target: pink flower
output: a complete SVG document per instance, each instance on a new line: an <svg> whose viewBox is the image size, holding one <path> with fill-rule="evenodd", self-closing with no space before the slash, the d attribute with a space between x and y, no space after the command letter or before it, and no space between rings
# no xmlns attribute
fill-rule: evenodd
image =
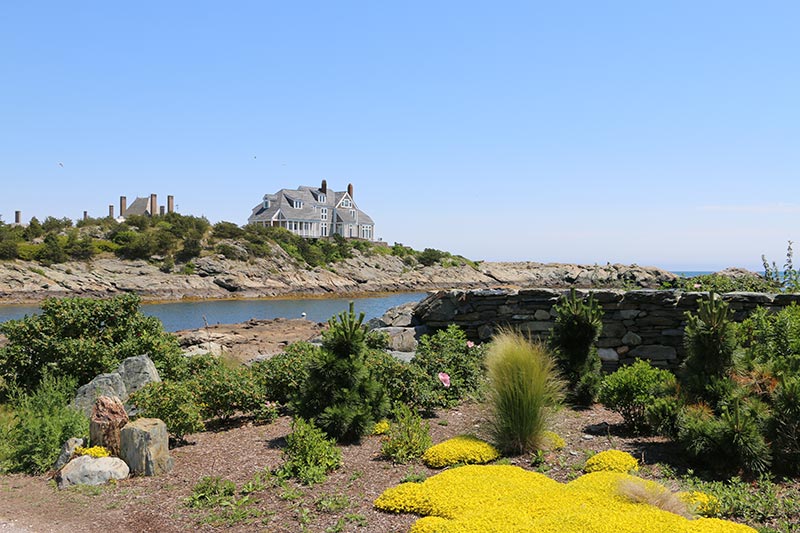
<svg viewBox="0 0 800 533"><path fill-rule="evenodd" d="M438 373L438 377L441 382L444 386L445 388L449 388L450 386L450 377L447 373L443 372L439 372L441 373Z"/></svg>
<svg viewBox="0 0 800 533"><path fill-rule="evenodd" d="M692 286L695 288L701 288L702 285L698 283L696 283Z"/></svg>
<svg viewBox="0 0 800 533"><path fill-rule="evenodd" d="M470 341L467 341L466 344L467 348L473 348L475 346L474 342Z"/></svg>

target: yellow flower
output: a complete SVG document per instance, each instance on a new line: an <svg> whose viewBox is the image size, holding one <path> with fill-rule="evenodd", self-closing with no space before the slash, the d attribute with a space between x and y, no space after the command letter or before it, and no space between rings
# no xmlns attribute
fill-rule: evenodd
<svg viewBox="0 0 800 533"><path fill-rule="evenodd" d="M375 424L372 433L374 435L383 435L389 432L390 427L390 423L387 419L383 419Z"/></svg>
<svg viewBox="0 0 800 533"><path fill-rule="evenodd" d="M655 482L647 481L622 473L602 472L587 474L567 484L561 484L541 474L510 465L470 465L444 471L419 483L408 483L386 490L375 502L376 508L393 512L411 512L422 516L411 528L410 533L719 533L757 533L753 528L731 522L710 518L691 520L648 504L635 502L618 494L618 487L621 482L640 483L659 490L667 490Z"/></svg>
<svg viewBox="0 0 800 533"><path fill-rule="evenodd" d="M698 491L678 492L679 498L688 505L691 510L696 514L708 517L714 517L719 515L721 511L721 504L717 497Z"/></svg>
<svg viewBox="0 0 800 533"><path fill-rule="evenodd" d="M626 473L638 470L638 461L628 453L617 450L608 450L599 453L589 458L586 463L584 470L588 473L604 471Z"/></svg>
<svg viewBox="0 0 800 533"><path fill-rule="evenodd" d="M440 468L457 464L482 464L490 462L500 457L500 453L491 445L473 436L461 435L450 439L429 448L423 455L422 459L425 464L433 468Z"/></svg>
<svg viewBox="0 0 800 533"><path fill-rule="evenodd" d="M109 450L102 446L95 446L87 448L79 446L75 448L75 455L81 456L82 455L87 455L95 458L106 457L110 456Z"/></svg>
<svg viewBox="0 0 800 533"><path fill-rule="evenodd" d="M550 431L546 431L543 433L542 444L542 448L546 450L553 451L563 449L566 445L564 439L554 432Z"/></svg>

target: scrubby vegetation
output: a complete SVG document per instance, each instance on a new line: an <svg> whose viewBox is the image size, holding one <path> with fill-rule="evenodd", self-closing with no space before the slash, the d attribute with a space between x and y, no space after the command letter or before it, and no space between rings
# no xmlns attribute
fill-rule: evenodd
<svg viewBox="0 0 800 533"><path fill-rule="evenodd" d="M278 247L300 264L310 268L321 267L351 258L354 250L366 256L391 255L399 257L409 267L439 264L446 267L467 265L477 267L476 263L460 256L430 248L418 251L400 244L388 247L380 243L356 239L346 239L337 234L327 238L303 238L283 228L254 225L239 226L225 220L212 225L206 218L172 213L154 216L129 216L123 223L111 218L88 218L73 225L72 220L49 217L41 224L34 216L25 227L0 222L0 260L26 259L36 261L46 266L73 260L87 261L101 254L113 254L122 259L149 261L158 264L163 272L174 272L176 263L184 265L179 271L190 274L192 260L205 255L219 254L230 260L243 261L272 256Z"/></svg>

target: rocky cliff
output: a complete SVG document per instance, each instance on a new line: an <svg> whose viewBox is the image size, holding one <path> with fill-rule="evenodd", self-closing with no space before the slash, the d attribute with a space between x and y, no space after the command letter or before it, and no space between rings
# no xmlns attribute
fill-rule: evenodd
<svg viewBox="0 0 800 533"><path fill-rule="evenodd" d="M100 297L129 292L139 294L144 300L169 300L185 298L245 298L299 295L352 294L375 292L418 291L457 288L534 287L601 287L656 288L676 276L659 268L620 265L590 266L525 262L515 263L481 263L476 267L408 266L400 258L382 254L365 255L355 251L353 257L325 268L310 269L291 258L276 245L270 257L245 261L229 260L220 255L211 255L195 260L193 274L164 273L154 264L143 261L125 261L109 257L96 259L90 262L72 262L45 267L35 262L17 261L0 261L0 303L21 303L38 301L48 297L79 296Z"/></svg>

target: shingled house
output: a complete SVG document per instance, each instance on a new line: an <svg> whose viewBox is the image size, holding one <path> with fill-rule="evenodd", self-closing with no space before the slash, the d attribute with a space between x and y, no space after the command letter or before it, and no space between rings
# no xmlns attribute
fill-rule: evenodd
<svg viewBox="0 0 800 533"><path fill-rule="evenodd" d="M374 239L374 222L369 216L358 208L353 199L353 185L348 183L347 191L339 192L328 190L326 180L322 180L320 188L301 186L296 189L281 189L277 193L264 195L262 202L253 208L251 215L248 219L248 223L285 228L299 236L310 238L328 237L337 234L347 238Z"/></svg>

